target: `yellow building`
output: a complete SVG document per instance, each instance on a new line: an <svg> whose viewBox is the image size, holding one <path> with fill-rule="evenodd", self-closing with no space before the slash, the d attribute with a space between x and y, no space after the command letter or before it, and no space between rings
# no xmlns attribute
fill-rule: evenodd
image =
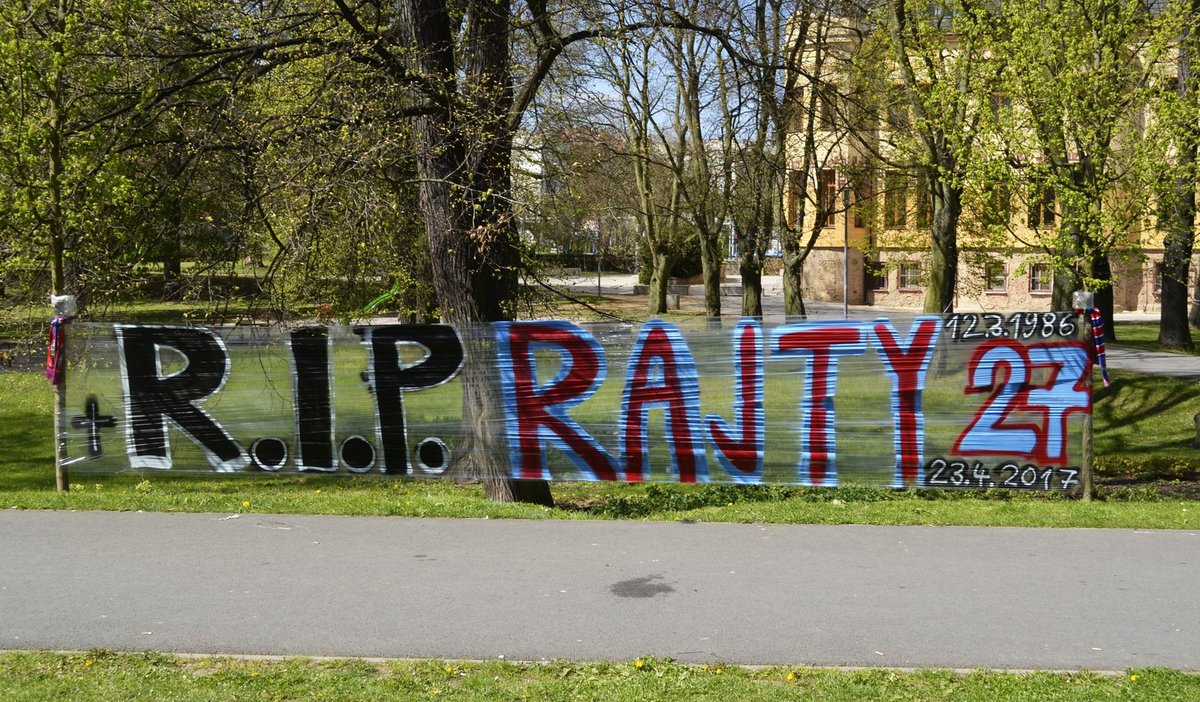
<svg viewBox="0 0 1200 702"><path fill-rule="evenodd" d="M798 116L791 120L788 138L788 173L784 207L789 226L806 238L815 232L817 242L802 267L806 298L840 302L846 294L850 304L919 309L923 304L929 263L931 202L911 174L886 165L900 160L889 146L891 132L908 127L909 113L896 102L856 99L849 67L868 42L873 28L863 19L828 17L824 41L799 54L800 66L791 98ZM1045 232L1061 225L1062 207L1052 188L1018 199L1004 185L985 194L966 195L958 230L959 266L954 306L956 310L1050 310L1053 268L1046 253L1034 245ZM1153 211L1144 213L1122 235L1129 245L1115 247L1111 255L1115 311L1159 311L1163 238ZM977 110L990 110L992 115L1022 108L997 91L970 97ZM1144 106L1134 119L1141 130L1153 117ZM1159 79L1166 85L1175 79L1167 65ZM990 145L982 142L976 152L985 153Z"/></svg>

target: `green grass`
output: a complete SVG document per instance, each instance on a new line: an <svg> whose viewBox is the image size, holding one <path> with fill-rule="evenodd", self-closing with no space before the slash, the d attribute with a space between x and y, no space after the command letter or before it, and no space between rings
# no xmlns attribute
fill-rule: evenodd
<svg viewBox="0 0 1200 702"><path fill-rule="evenodd" d="M1158 322L1120 322L1116 329L1118 340L1113 345L1149 351L1181 353L1187 353L1165 348L1158 344L1159 326ZM1193 341L1200 341L1195 330L1192 330ZM1200 346L1191 353L1195 355L1200 355Z"/></svg>
<svg viewBox="0 0 1200 702"><path fill-rule="evenodd" d="M1106 388L1098 384L1094 391L1095 463L1099 475L1112 477L1125 476L1173 479L1195 474L1200 468L1200 450L1191 447L1196 437L1194 415L1200 412L1200 384L1194 380L1113 371L1111 387Z"/></svg>
<svg viewBox="0 0 1200 702"><path fill-rule="evenodd" d="M373 662L350 660L246 660L222 658L181 659L157 654L117 654L95 651L81 654L11 653L0 655L0 697L10 702L69 700L73 702L151 700L155 702L223 700L267 701L282 700L582 700L643 702L687 700L909 700L1075 700L1091 702L1113 700L1186 700L1200 698L1200 676L1161 669L1132 670L1118 676L1089 673L1016 673L984 671L965 673L937 670L911 672L882 669L850 671L797 667L743 668L716 663L692 667L653 657L623 662L579 663L558 661L542 664L417 661Z"/></svg>

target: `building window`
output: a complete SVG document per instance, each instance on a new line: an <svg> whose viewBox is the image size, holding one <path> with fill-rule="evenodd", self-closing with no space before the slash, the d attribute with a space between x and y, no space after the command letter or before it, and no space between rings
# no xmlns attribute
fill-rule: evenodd
<svg viewBox="0 0 1200 702"><path fill-rule="evenodd" d="M921 288L921 269L919 263L901 263L898 268L899 284L899 289L904 290L913 290Z"/></svg>
<svg viewBox="0 0 1200 702"><path fill-rule="evenodd" d="M1053 188L1045 188L1033 196L1027 225L1031 228L1053 227L1055 223L1055 192Z"/></svg>
<svg viewBox="0 0 1200 702"><path fill-rule="evenodd" d="M1005 292L1007 277L1004 263L1000 262L990 262L985 265L985 290L989 292Z"/></svg>
<svg viewBox="0 0 1200 702"><path fill-rule="evenodd" d="M822 169L819 174L819 206L818 217L823 227L833 227L835 223L835 215L837 208L837 195L836 172L832 169Z"/></svg>
<svg viewBox="0 0 1200 702"><path fill-rule="evenodd" d="M881 262L875 261L868 262L867 273L867 282L870 289L876 291L886 291L888 288L888 276L886 268Z"/></svg>
<svg viewBox="0 0 1200 702"><path fill-rule="evenodd" d="M1164 265L1161 261L1154 264L1154 292L1157 294L1161 294L1164 275Z"/></svg>
<svg viewBox="0 0 1200 702"><path fill-rule="evenodd" d="M897 101L888 105L886 109L886 120L889 127L894 131L904 131L908 129L910 120L909 117L908 104Z"/></svg>
<svg viewBox="0 0 1200 702"><path fill-rule="evenodd" d="M1029 288L1030 292L1039 293L1048 293L1052 291L1052 274L1051 265L1044 263L1037 263L1031 265L1029 269Z"/></svg>
<svg viewBox="0 0 1200 702"><path fill-rule="evenodd" d="M897 174L892 174L887 176L885 180L884 207L884 224L886 228L901 228L907 225L907 179Z"/></svg>

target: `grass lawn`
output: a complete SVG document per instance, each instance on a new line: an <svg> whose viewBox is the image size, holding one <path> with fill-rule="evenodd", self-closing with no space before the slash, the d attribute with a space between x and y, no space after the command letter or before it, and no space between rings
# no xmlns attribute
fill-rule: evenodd
<svg viewBox="0 0 1200 702"><path fill-rule="evenodd" d="M1116 325L1118 340L1113 345L1150 351L1169 351L1158 345L1159 327L1158 322L1121 322ZM1193 329L1192 334L1194 342L1200 342L1200 335ZM1192 354L1200 354L1199 346ZM1173 353L1186 353L1172 350Z"/></svg>
<svg viewBox="0 0 1200 702"><path fill-rule="evenodd" d="M0 697L10 702L68 700L73 702L247 700L582 700L641 702L687 700L967 700L1075 700L1092 702L1110 700L1190 700L1200 698L1200 676L1159 669L1129 671L1116 677L1087 673L1030 673L868 670L850 671L788 667L749 669L723 665L687 666L652 658L616 663L555 662L535 664L417 661L374 662L351 660L242 660L215 658L183 659L155 654L117 654L95 651L81 654L11 653L0 655Z"/></svg>

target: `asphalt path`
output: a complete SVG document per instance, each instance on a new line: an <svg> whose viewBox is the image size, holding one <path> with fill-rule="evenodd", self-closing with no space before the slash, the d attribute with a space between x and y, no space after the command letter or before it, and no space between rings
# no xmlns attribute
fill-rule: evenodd
<svg viewBox="0 0 1200 702"><path fill-rule="evenodd" d="M551 659L602 660L654 655L690 662L856 666L1113 670L1150 666L1200 670L1200 532L1164 531L413 519L404 518L27 511L0 511L0 649L141 650L194 653L533 660Z"/></svg>

